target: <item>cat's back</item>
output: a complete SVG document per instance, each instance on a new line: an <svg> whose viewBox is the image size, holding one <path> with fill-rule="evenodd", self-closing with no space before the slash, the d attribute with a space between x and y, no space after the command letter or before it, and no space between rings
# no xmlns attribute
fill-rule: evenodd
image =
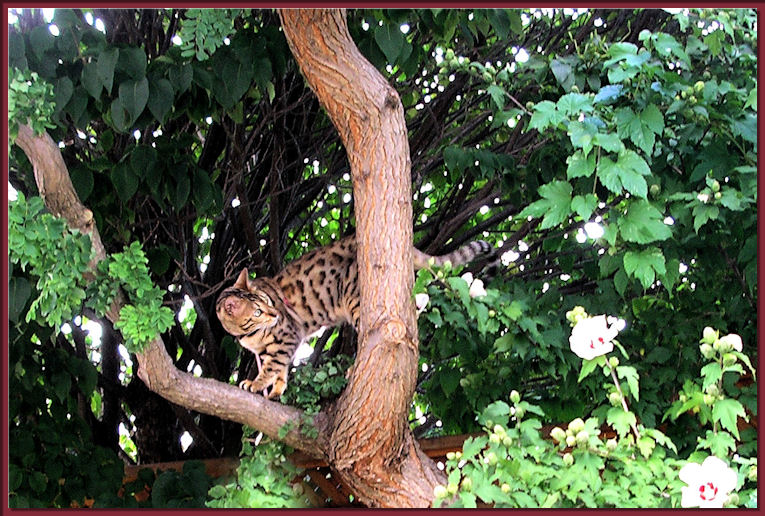
<svg viewBox="0 0 765 516"><path fill-rule="evenodd" d="M304 332L310 333L325 325L334 325L339 318L346 318L343 301L348 291L348 284L356 284L356 243L354 235L313 250L298 259L291 262L274 278L282 289L285 299L300 317Z"/></svg>

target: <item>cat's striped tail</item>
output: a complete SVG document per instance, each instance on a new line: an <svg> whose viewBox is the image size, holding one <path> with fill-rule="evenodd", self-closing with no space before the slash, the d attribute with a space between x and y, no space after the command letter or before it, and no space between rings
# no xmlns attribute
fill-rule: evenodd
<svg viewBox="0 0 765 516"><path fill-rule="evenodd" d="M448 254L437 256L431 256L414 248L414 265L415 269L420 269L430 265L439 267L444 265L446 262L450 262L453 266L466 264L483 255L490 253L494 249L489 243L483 240L476 240L469 243ZM429 263L432 258L434 263Z"/></svg>

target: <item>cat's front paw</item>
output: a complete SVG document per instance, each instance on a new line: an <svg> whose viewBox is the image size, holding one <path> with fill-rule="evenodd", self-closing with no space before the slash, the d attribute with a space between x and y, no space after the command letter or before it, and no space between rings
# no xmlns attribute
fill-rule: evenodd
<svg viewBox="0 0 765 516"><path fill-rule="evenodd" d="M257 382L254 380L244 380L239 383L239 388L254 393L258 393L263 395L267 397L266 392L266 388L258 386Z"/></svg>

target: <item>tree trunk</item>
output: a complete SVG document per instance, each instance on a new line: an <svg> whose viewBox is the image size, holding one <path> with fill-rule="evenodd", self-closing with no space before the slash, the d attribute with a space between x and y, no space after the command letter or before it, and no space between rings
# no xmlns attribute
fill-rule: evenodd
<svg viewBox="0 0 765 516"><path fill-rule="evenodd" d="M417 376L418 357L416 317L411 295L413 279L412 256L412 214L409 146L403 110L398 94L358 50L348 32L344 10L285 9L280 15L287 40L305 78L334 123L347 150L351 168L355 207L361 306L358 353L346 389L328 412L329 442L327 452L330 464L364 504L377 507L425 507L431 504L434 486L445 481L445 477L419 448L408 427L408 416Z"/></svg>

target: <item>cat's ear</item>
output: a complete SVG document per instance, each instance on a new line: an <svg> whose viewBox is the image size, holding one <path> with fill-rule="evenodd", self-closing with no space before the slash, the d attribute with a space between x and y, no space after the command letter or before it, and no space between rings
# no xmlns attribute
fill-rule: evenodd
<svg viewBox="0 0 765 516"><path fill-rule="evenodd" d="M236 288L243 290L248 290L249 282L249 276L247 268L243 268L233 286Z"/></svg>

